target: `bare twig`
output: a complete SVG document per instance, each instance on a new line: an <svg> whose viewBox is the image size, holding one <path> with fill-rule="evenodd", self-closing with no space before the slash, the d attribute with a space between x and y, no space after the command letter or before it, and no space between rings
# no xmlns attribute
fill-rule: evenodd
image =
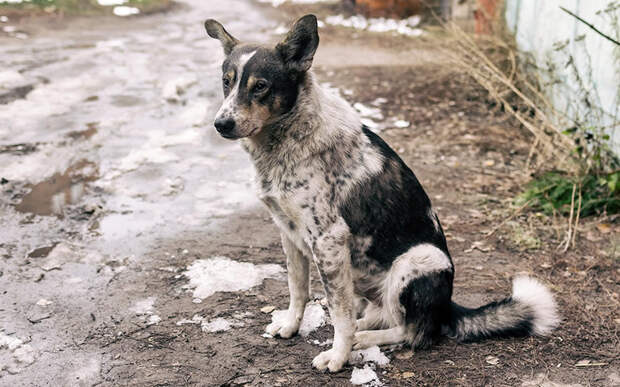
<svg viewBox="0 0 620 387"><path fill-rule="evenodd" d="M594 26L572 12L561 6L559 8L565 12L572 16L586 25L600 35L606 39L614 43L615 44L620 46L620 42L617 41L599 30Z"/></svg>
<svg viewBox="0 0 620 387"><path fill-rule="evenodd" d="M564 245L562 252L566 252L568 249L570 245L572 234L573 217L575 200L576 184L574 184L573 187L571 198L571 204L569 217L568 224L568 228L565 240L557 247L560 248Z"/></svg>

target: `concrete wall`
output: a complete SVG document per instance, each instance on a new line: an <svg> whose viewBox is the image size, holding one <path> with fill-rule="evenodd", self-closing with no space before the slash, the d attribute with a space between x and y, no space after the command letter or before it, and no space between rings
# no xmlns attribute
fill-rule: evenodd
<svg viewBox="0 0 620 387"><path fill-rule="evenodd" d="M561 5L584 19L612 38L620 41L620 1L602 0L505 0L505 16L508 28L515 36L517 45L520 50L529 54L538 68L537 72L545 84L545 92L558 110L566 113L569 118L577 118L591 126L606 127L605 131L612 136L613 149L620 155L620 47L602 37L587 26L559 8ZM615 5L616 9L611 12L599 12Z"/></svg>

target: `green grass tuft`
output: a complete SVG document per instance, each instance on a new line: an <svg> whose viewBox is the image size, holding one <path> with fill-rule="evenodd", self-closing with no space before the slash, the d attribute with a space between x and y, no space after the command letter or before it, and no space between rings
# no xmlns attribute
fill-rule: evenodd
<svg viewBox="0 0 620 387"><path fill-rule="evenodd" d="M579 213L580 217L605 213L609 215L620 213L620 170L608 174L597 176L589 174L582 177L576 177L561 172L553 171L545 173L528 183L525 191L516 198L516 205L523 205L529 202L528 206L534 210L541 211L548 215L556 213L563 215L569 215L571 211L571 203L575 215L579 207L579 195L581 195L581 205ZM575 189L575 195L573 200L573 189Z"/></svg>

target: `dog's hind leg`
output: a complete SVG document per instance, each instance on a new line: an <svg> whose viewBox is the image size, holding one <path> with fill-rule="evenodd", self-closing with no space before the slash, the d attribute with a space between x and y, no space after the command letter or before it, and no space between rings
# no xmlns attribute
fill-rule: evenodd
<svg viewBox="0 0 620 387"><path fill-rule="evenodd" d="M288 237L282 234L282 245L287 258L288 281L290 296L290 301L288 311L286 317L281 321L274 321L266 327L266 332L274 336L279 336L283 338L289 338L296 334L303 318L306 303L309 298L309 258L304 255L294 244Z"/></svg>
<svg viewBox="0 0 620 387"><path fill-rule="evenodd" d="M381 345L396 344L404 342L407 338L406 331L404 326L396 326L398 327L380 330L373 330L359 331L355 333L353 349L362 349L377 345Z"/></svg>
<svg viewBox="0 0 620 387"><path fill-rule="evenodd" d="M382 311L380 306L373 302L370 302L366 307L363 312L363 317L356 320L356 330L359 331L372 330L381 327L383 319L381 315Z"/></svg>

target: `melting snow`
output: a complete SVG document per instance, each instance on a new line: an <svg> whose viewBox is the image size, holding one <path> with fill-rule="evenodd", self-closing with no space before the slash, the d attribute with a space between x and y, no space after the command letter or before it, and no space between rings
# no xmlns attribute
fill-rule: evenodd
<svg viewBox="0 0 620 387"><path fill-rule="evenodd" d="M299 334L303 337L307 337L312 332L326 324L327 320L327 316L322 306L317 302L310 302L306 306L303 319L299 329ZM287 310L277 310L272 313L272 322L280 321L286 318Z"/></svg>
<svg viewBox="0 0 620 387"><path fill-rule="evenodd" d="M386 365L390 363L390 359L386 356L385 356L377 345L365 349L353 351L351 354L351 357L354 364L361 364L369 362L377 363L375 364L382 366Z"/></svg>
<svg viewBox="0 0 620 387"><path fill-rule="evenodd" d="M147 325L151 325L158 324L161 320L161 318L157 315L150 315L148 319L147 320Z"/></svg>
<svg viewBox="0 0 620 387"><path fill-rule="evenodd" d="M193 316L191 320L187 319L183 319L177 322L176 325L181 326L181 325L190 324L201 324L204 319L205 318L197 314Z"/></svg>
<svg viewBox="0 0 620 387"><path fill-rule="evenodd" d="M193 289L193 297L201 299L206 298L219 291L231 292L247 290L259 285L267 278L272 278L279 277L284 271L281 266L274 264L266 264L256 265L246 262L238 262L222 256L217 256L212 258L195 261L183 274L189 278L190 283L183 288Z"/></svg>
<svg viewBox="0 0 620 387"><path fill-rule="evenodd" d="M11 374L15 374L20 372L25 368L34 363L36 356L34 349L29 344L25 344L23 340L10 336L0 332L0 372L6 371Z"/></svg>
<svg viewBox="0 0 620 387"><path fill-rule="evenodd" d="M202 332L209 332L214 333L226 331L230 330L233 324L229 321L223 318L217 318L207 322L202 322L201 326Z"/></svg>
<svg viewBox="0 0 620 387"><path fill-rule="evenodd" d="M135 314L139 315L152 314L154 309L154 303L156 299L155 297L150 297L143 300L137 301L135 302L133 307L129 309L135 313Z"/></svg>
<svg viewBox="0 0 620 387"><path fill-rule="evenodd" d="M382 113L380 109L376 108L368 107L358 102L353 105L354 108L359 112L361 116L366 117L382 120L384 118Z"/></svg>
<svg viewBox="0 0 620 387"><path fill-rule="evenodd" d="M118 6L114 7L113 12L116 16L120 16L123 17L132 15L137 14L140 12L138 8L125 6Z"/></svg>
<svg viewBox="0 0 620 387"><path fill-rule="evenodd" d="M104 6L122 5L123 4L127 2L129 0L97 0L99 5Z"/></svg>
<svg viewBox="0 0 620 387"><path fill-rule="evenodd" d="M338 1L339 0L257 0L258 2L265 3L269 3L273 5L271 6L277 7L287 2L290 2L296 4L303 4L324 3L334 3Z"/></svg>
<svg viewBox="0 0 620 387"><path fill-rule="evenodd" d="M403 120L398 120L394 122L394 126L395 126L398 128L405 128L410 126L410 122Z"/></svg>
<svg viewBox="0 0 620 387"><path fill-rule="evenodd" d="M403 20L399 20L383 18L366 18L357 14L346 19L343 15L335 15L333 16L328 16L325 20L326 23L332 25L340 25L346 27L375 32L387 32L392 31L399 34L410 36L419 36L424 32L418 28L414 28L420 23L420 17L416 15Z"/></svg>
<svg viewBox="0 0 620 387"><path fill-rule="evenodd" d="M362 369L354 367L350 381L354 385L360 385L381 386L383 385L380 381L377 375L373 369L369 365L365 365Z"/></svg>

